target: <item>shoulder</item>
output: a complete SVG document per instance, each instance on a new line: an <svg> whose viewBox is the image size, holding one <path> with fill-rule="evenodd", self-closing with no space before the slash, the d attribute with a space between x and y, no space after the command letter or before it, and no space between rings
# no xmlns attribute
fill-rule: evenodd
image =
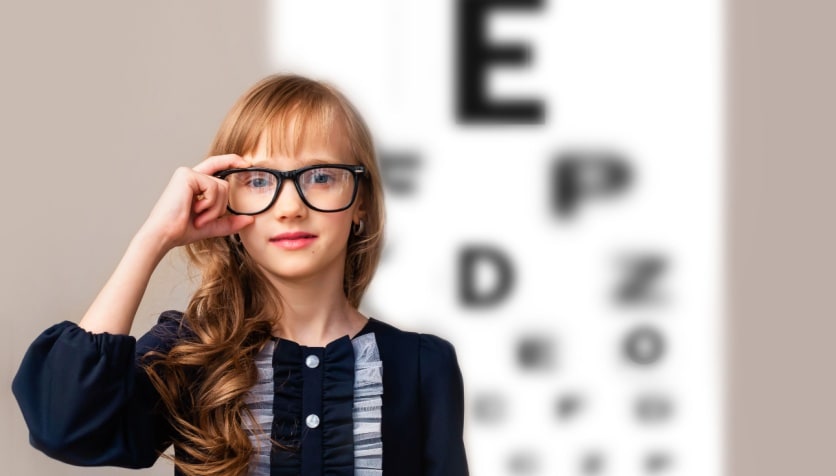
<svg viewBox="0 0 836 476"><path fill-rule="evenodd" d="M421 373L427 375L437 374L441 371L459 373L458 363L454 346L447 340L436 335L402 330L392 325L371 317L367 332L374 332L379 346L384 348L389 352L383 352L391 356L397 356L399 360L406 360L415 361Z"/></svg>
<svg viewBox="0 0 836 476"><path fill-rule="evenodd" d="M453 350L452 344L444 339L435 335L404 330L371 316L367 325L361 333L374 333L378 340L391 341L402 343L410 342L414 345L419 345L430 350Z"/></svg>
<svg viewBox="0 0 836 476"><path fill-rule="evenodd" d="M420 350L423 359L432 361L453 363L457 361L455 348L451 342L433 334L419 334Z"/></svg>
<svg viewBox="0 0 836 476"><path fill-rule="evenodd" d="M193 335L186 323L183 312L175 310L168 310L161 313L155 325L138 340L137 345L137 353L142 355L150 351L166 353L179 341L189 338Z"/></svg>
<svg viewBox="0 0 836 476"><path fill-rule="evenodd" d="M462 377L454 346L447 340L432 334L419 334L419 357L420 373L423 387L432 388L436 386L447 387L462 387Z"/></svg>
<svg viewBox="0 0 836 476"><path fill-rule="evenodd" d="M370 333L374 333L378 346L382 346L405 351L417 349L419 333L411 332L402 330L390 324L377 319L371 316L361 334Z"/></svg>

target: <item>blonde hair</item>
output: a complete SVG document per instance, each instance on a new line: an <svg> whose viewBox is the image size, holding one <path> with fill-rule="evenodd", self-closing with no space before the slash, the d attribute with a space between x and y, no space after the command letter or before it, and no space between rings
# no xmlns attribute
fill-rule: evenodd
<svg viewBox="0 0 836 476"><path fill-rule="evenodd" d="M151 382L158 391L175 430L176 465L186 475L245 475L254 450L241 422L250 413L243 399L257 380L254 356L270 337L274 321L281 316L281 298L246 252L231 237L219 237L188 244L186 250L191 263L201 272L202 279L187 308L182 325L188 329L189 337L179 340L166 355L155 354L146 366ZM261 80L239 98L222 123L209 151L209 155L235 154L244 155L254 151L262 139L266 140L269 155L275 151L290 154L310 140L331 141L336 137L345 138L348 157L365 167L367 172L361 181L358 198L365 223L361 236L350 235L346 253L343 289L349 304L357 308L372 278L380 257L383 241L384 211L381 179L370 132L357 110L339 91L326 83L294 75L274 75Z"/></svg>

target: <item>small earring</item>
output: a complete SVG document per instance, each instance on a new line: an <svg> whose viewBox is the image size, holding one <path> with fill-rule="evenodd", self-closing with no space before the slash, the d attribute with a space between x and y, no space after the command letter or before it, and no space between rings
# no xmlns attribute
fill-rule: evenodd
<svg viewBox="0 0 836 476"><path fill-rule="evenodd" d="M352 226L352 232L355 236L359 236L363 233L365 228L365 224L363 220L361 218L359 222L360 223L354 223Z"/></svg>

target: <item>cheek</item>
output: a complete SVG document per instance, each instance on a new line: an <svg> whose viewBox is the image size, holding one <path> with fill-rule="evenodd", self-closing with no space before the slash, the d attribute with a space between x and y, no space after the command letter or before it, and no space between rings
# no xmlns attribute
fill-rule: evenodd
<svg viewBox="0 0 836 476"><path fill-rule="evenodd" d="M322 222L322 231L328 230L328 246L337 249L341 249L347 247L348 241L351 234L352 220L351 214L346 214L340 213L339 216L327 217L327 220Z"/></svg>
<svg viewBox="0 0 836 476"><path fill-rule="evenodd" d="M252 248L257 245L259 236L265 236L264 234L265 232L261 230L260 222L257 218L254 223L239 231L238 234L245 248Z"/></svg>
<svg viewBox="0 0 836 476"><path fill-rule="evenodd" d="M339 219L335 221L333 225L334 229L338 230L339 235L347 239L351 232L353 222L351 213L344 213Z"/></svg>

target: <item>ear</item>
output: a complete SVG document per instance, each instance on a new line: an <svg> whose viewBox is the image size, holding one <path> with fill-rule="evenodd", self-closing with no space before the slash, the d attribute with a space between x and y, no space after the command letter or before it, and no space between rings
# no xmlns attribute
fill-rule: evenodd
<svg viewBox="0 0 836 476"><path fill-rule="evenodd" d="M352 222L356 224L361 220L366 219L367 215L364 207L364 203L362 195L358 194L356 201L354 205L354 211L352 215Z"/></svg>
<svg viewBox="0 0 836 476"><path fill-rule="evenodd" d="M358 209L353 215L352 219L352 223L354 224L358 224L361 220L365 220L366 216L366 214L364 210L362 210Z"/></svg>

